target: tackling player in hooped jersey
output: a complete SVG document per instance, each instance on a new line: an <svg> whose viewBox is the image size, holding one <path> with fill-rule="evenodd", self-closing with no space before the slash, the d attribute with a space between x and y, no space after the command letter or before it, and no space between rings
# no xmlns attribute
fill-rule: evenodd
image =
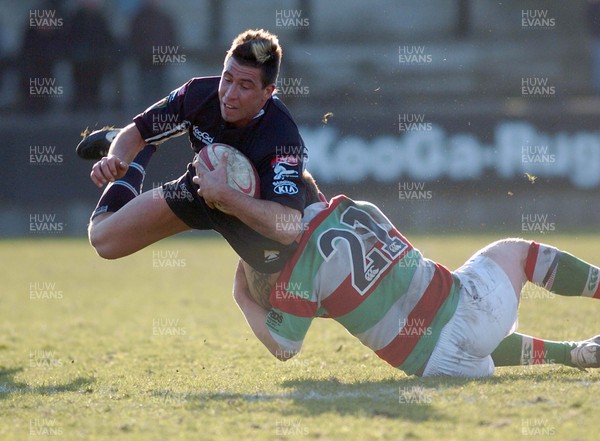
<svg viewBox="0 0 600 441"><path fill-rule="evenodd" d="M506 239L492 244L476 253L465 265L453 272L425 257L397 230L377 207L367 202L356 202L344 196L337 196L328 203L323 201L310 205L305 211L305 230L301 237L298 249L279 275L260 275L241 260L235 275L234 296L254 333L276 358L285 360L297 354L313 319L319 317L333 318L384 360L409 374L434 377L438 375L480 377L491 375L495 366L552 363L558 363L581 368L600 367L600 336L580 342L555 342L515 333L520 292L527 280L563 295L600 298L599 269L555 248L519 239Z"/></svg>
<svg viewBox="0 0 600 441"><path fill-rule="evenodd" d="M113 259L130 254L156 241L189 229L213 229L222 234L239 256L259 271L267 273L278 272L295 249L295 219L300 220L305 206L305 186L303 176L306 151L297 126L284 105L274 94L281 58L281 49L275 36L263 30L248 30L234 40L225 60L222 75L218 77L194 78L134 118L133 123L118 132L107 154L94 164L91 174L92 181L99 186L109 183L92 216L89 228L89 240L101 257ZM251 160L259 174L261 199L257 200L233 190L227 185L224 166L213 171L195 170L193 164L189 164L186 173L178 179L146 193L140 193L145 169L158 144L188 132L195 153L206 145L219 142L235 147ZM94 157L94 152L81 151L78 146L78 154L83 157ZM223 207L230 215L216 209L217 205Z"/></svg>

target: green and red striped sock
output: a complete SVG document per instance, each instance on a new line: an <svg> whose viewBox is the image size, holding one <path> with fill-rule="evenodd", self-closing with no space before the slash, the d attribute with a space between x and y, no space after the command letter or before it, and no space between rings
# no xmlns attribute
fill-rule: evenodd
<svg viewBox="0 0 600 441"><path fill-rule="evenodd" d="M531 242L525 266L525 273L529 281L558 295L573 296L581 296L595 298L600 298L600 269L568 253L547 245Z"/></svg>
<svg viewBox="0 0 600 441"><path fill-rule="evenodd" d="M573 367L574 365L571 359L571 351L577 344L573 342L560 342L541 339L523 334L514 333L504 339L491 355L494 362L495 366L511 366L530 365L553 364L561 364Z"/></svg>

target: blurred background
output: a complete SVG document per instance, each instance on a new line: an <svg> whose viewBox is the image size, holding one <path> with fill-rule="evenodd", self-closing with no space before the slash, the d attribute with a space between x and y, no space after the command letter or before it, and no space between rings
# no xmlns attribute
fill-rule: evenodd
<svg viewBox="0 0 600 441"><path fill-rule="evenodd" d="M0 169L0 235L5 236L85 235L87 221L100 193L88 178L92 163L76 158L74 151L84 129L127 125L131 118L192 77L220 74L225 52L236 35L247 28L265 28L277 34L285 52L277 89L298 123L310 153L309 167L328 196L340 193L377 203L401 230L420 232L504 232L521 236L594 230L600 225L600 131L600 2L584 0L482 0L371 0L291 0L287 1L245 0L2 0L0 19L0 134L2 141ZM193 155L185 136L163 144L149 166L145 190L180 176Z"/></svg>

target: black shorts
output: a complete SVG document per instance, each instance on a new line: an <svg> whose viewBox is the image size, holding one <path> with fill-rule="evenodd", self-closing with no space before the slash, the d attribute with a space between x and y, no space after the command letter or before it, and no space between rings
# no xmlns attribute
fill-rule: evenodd
<svg viewBox="0 0 600 441"><path fill-rule="evenodd" d="M213 229L213 219L219 216L220 210L211 210L197 193L199 187L193 183L192 179L195 174L195 170L192 164L188 164L186 173L177 179L166 183L162 185L163 196L168 205L177 217L179 218L191 228L201 230Z"/></svg>
<svg viewBox="0 0 600 441"><path fill-rule="evenodd" d="M198 187L192 180L195 175L193 164L189 163L185 174L175 180L163 184L163 197L174 214L192 229L203 230L211 229L220 233L227 241L238 255L257 271L265 273L272 273L280 271L287 260L296 249L296 244L284 245L261 235L235 217L224 213L216 209L211 209L197 193Z"/></svg>

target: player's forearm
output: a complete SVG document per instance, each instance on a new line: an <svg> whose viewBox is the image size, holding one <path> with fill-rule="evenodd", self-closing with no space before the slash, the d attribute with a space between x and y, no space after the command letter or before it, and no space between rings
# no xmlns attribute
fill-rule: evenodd
<svg viewBox="0 0 600 441"><path fill-rule="evenodd" d="M237 217L243 222L262 235L285 245L291 244L295 241L302 230L300 223L301 217L301 213L297 210L280 204L276 202L258 199L254 199L234 190L224 192L223 196L220 201L233 215Z"/></svg>
<svg viewBox="0 0 600 441"><path fill-rule="evenodd" d="M233 295L236 302L245 317L248 324L255 335L273 355L283 361L290 357L284 357L285 353L271 335L266 325L266 320L268 311L252 300L249 293L249 289L244 270L240 260L234 279Z"/></svg>
<svg viewBox="0 0 600 441"><path fill-rule="evenodd" d="M267 311L249 298L246 299L238 303L238 304L244 315L248 324L255 335L271 353L271 354L280 359L282 359L279 355L284 353L284 352L270 334L266 325Z"/></svg>
<svg viewBox="0 0 600 441"><path fill-rule="evenodd" d="M131 123L122 130L119 133L115 138L110 147L108 155L113 155L126 162L130 163L144 146L146 143L134 123Z"/></svg>

